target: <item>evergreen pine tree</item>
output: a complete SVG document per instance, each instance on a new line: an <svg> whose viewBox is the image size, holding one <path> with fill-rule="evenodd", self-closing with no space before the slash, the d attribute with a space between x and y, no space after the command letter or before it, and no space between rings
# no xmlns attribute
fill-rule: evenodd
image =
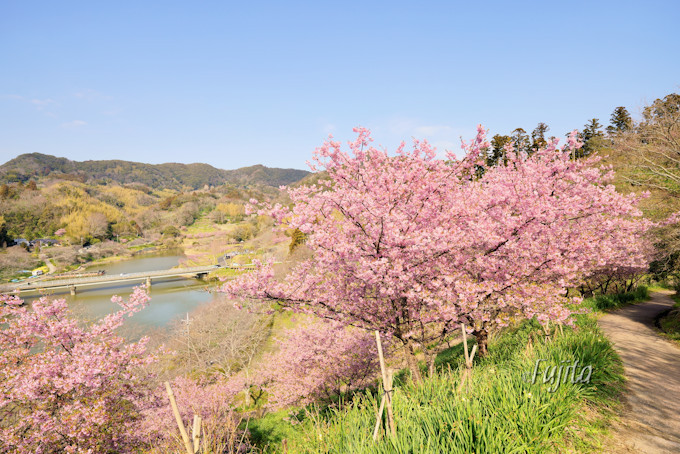
<svg viewBox="0 0 680 454"><path fill-rule="evenodd" d="M615 109L611 115L610 120L611 125L607 127L607 131L610 135L617 133L625 132L631 129L633 124L632 118L625 107L620 106Z"/></svg>

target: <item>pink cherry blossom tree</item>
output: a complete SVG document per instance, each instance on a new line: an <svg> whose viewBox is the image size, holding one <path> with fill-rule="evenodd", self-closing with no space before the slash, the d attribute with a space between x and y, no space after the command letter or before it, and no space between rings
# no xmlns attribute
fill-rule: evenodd
<svg viewBox="0 0 680 454"><path fill-rule="evenodd" d="M247 440L239 426L242 417L233 409L233 398L243 389L231 381L217 380L210 382L201 382L181 376L172 380L171 385L181 417L185 427L192 427L194 415L201 416L201 452L232 453L247 451ZM183 448L176 421L164 386L157 386L154 396L156 404L148 407L144 410L144 419L138 424L137 429L152 453L181 452Z"/></svg>
<svg viewBox="0 0 680 454"><path fill-rule="evenodd" d="M246 303L272 301L303 312L391 335L405 346L413 377L418 380L418 369L412 354L420 346L432 362L434 350L423 348L447 336L462 323L477 337L480 355L486 354L488 330L514 317L536 317L541 321L569 322L570 305L578 301L564 296L568 288L605 266L645 267L643 234L649 226L636 207L637 197L619 195L609 183L611 171L596 166L596 158L574 161L569 158L569 150L579 146L573 134L564 150L558 150L556 140L529 156L506 149L509 163L488 169L480 176L480 153L489 146L481 125L474 141L462 144L465 155L461 160L449 151L441 161L427 142L416 141L409 152L403 143L393 155L372 146L368 130L356 129L358 136L345 153L338 142L329 140L315 152L312 170L327 172L329 179L314 185L287 189L292 207L260 205L260 213L270 214L285 227L302 231L313 258L302 262L283 278L276 278L270 263L225 285L222 290ZM617 253L621 244L634 245L626 256Z"/></svg>
<svg viewBox="0 0 680 454"><path fill-rule="evenodd" d="M304 405L317 401L328 401L343 392L365 386L373 379L378 369L377 349L374 336L364 330L344 326L336 322L325 322L317 319L306 321L283 333L277 341L278 351L268 355L260 362L260 369L254 374L258 379L259 384L267 393L267 405L272 408L280 408L292 405Z"/></svg>
<svg viewBox="0 0 680 454"><path fill-rule="evenodd" d="M22 307L22 300L15 297L0 296L0 452L34 453L65 452L71 453L130 452L140 443L140 434L136 427L148 396L148 377L141 371L142 367L154 361L155 357L146 352L146 337L135 343L127 343L115 333L125 319L141 309L150 298L142 288L136 288L127 302L118 296L111 299L121 306L120 310L89 326L83 326L70 314L65 300L43 297L28 307Z"/></svg>

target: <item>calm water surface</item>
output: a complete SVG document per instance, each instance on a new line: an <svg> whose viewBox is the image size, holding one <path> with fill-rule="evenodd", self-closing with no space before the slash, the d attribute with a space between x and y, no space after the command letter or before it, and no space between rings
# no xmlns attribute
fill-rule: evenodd
<svg viewBox="0 0 680 454"><path fill-rule="evenodd" d="M183 317L196 308L212 300L213 295L207 291L208 284L197 279L169 278L160 280L153 280L150 292L151 300L147 307L127 321L128 330L133 336L138 333L149 332L166 327L173 321ZM118 309L118 305L111 302L111 295L119 295L125 298L131 293L134 286L141 285L141 281L134 281L129 283L112 285L77 288L77 295L73 296L67 291L54 291L53 296L66 299L71 309L80 317L91 320L100 318ZM145 255L114 263L94 266L86 271L104 270L110 275L167 269L177 266L182 256L180 250L158 254ZM37 295L27 294L25 300L29 301L35 299Z"/></svg>

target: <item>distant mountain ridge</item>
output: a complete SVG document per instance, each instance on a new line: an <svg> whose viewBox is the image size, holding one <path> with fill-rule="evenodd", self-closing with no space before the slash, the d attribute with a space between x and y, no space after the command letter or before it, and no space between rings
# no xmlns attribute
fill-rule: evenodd
<svg viewBox="0 0 680 454"><path fill-rule="evenodd" d="M297 182L307 176L311 172L295 169L271 168L261 165L240 168L235 170L225 170L201 163L185 164L177 163L149 164L119 160L100 160L74 161L64 158L39 153L21 154L0 166L0 182L26 181L30 179L49 177L80 180L84 182L113 181L121 184L132 183L142 183L154 188L180 189L186 187L197 189L207 185L233 184L238 186L263 185L276 187Z"/></svg>

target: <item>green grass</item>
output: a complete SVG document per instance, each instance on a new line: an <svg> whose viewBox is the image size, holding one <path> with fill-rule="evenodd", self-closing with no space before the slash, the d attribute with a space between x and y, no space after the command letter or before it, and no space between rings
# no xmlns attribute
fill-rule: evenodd
<svg viewBox="0 0 680 454"><path fill-rule="evenodd" d="M187 227L186 233L189 234L215 232L223 230L211 221L204 217L200 218L195 220L192 224Z"/></svg>
<svg viewBox="0 0 680 454"><path fill-rule="evenodd" d="M289 411L285 410L281 410L276 412L266 414L264 417L256 419L250 421L248 427L251 442L266 449L270 451L271 447L280 445L285 440L296 437L298 415L294 414L291 415Z"/></svg>
<svg viewBox="0 0 680 454"><path fill-rule="evenodd" d="M134 252L138 251L151 247L155 246L155 244L153 243L147 243L145 244L144 244L133 246L128 247L127 249Z"/></svg>
<svg viewBox="0 0 680 454"><path fill-rule="evenodd" d="M649 297L649 289L645 286L639 286L637 289L631 292L606 295L598 295L592 298L587 299L584 303L591 308L598 310L610 310L617 309L624 306L647 300Z"/></svg>
<svg viewBox="0 0 680 454"><path fill-rule="evenodd" d="M659 325L665 336L674 341L680 342L680 310L675 309L666 316L659 321Z"/></svg>
<svg viewBox="0 0 680 454"><path fill-rule="evenodd" d="M497 337L490 345L488 357L476 361L469 386L461 386L462 360L462 347L457 345L439 354L436 361L437 372L419 385L397 379L394 398L394 411L397 428L397 438L383 438L376 442L371 438L379 399L372 389L358 394L346 404L330 408L301 412L294 426L283 418L287 415L281 412L250 422L256 443L267 452L282 452L284 438L290 453L511 453L538 452L590 452L597 450L610 418L614 414L624 382L622 365L608 340L600 333L593 315L579 315L576 329L565 328L563 334L556 333L553 339L546 341L538 324L529 320ZM561 383L552 393L550 383L543 383L542 374L546 369L572 364L577 359L579 363L576 376L584 365L593 365L590 383ZM537 382L530 383L538 359L546 359L540 365ZM531 350L526 347L530 336L533 340Z"/></svg>
<svg viewBox="0 0 680 454"><path fill-rule="evenodd" d="M670 311L659 320L659 326L664 336L676 342L680 343L680 295L675 294L670 296L676 303Z"/></svg>

